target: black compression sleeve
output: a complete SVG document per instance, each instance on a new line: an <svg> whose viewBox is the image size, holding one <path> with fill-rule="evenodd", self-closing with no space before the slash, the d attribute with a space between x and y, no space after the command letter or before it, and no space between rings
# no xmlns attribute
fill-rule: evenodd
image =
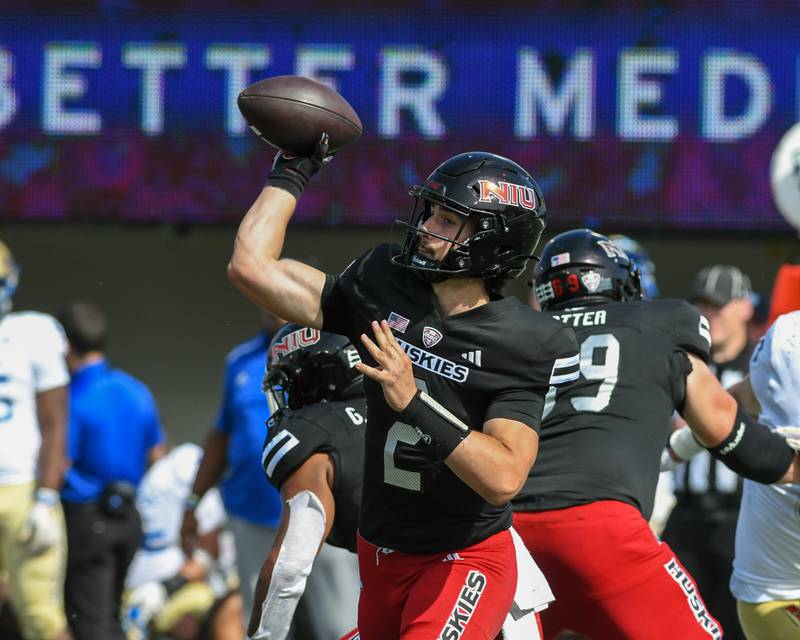
<svg viewBox="0 0 800 640"><path fill-rule="evenodd" d="M400 415L402 420L412 426L427 444L431 446L441 461L445 460L449 455L469 433L469 427L423 391L418 390L410 403Z"/></svg>
<svg viewBox="0 0 800 640"><path fill-rule="evenodd" d="M723 442L709 450L713 456L720 460L730 469L746 478L765 484L776 482L784 475L793 461L794 453L782 437L774 433L766 426L749 417L743 409L739 406L733 428L730 434Z"/></svg>

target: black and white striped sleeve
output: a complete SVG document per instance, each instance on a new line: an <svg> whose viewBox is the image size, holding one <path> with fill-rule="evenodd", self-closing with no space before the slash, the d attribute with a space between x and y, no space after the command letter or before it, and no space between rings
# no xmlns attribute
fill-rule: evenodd
<svg viewBox="0 0 800 640"><path fill-rule="evenodd" d="M325 447L327 439L325 432L299 414L302 409L297 412L289 412L276 421L270 423L267 436L262 453L262 466L267 479L279 490L285 480L314 453Z"/></svg>
<svg viewBox="0 0 800 640"><path fill-rule="evenodd" d="M579 377L579 353L574 331L565 327L559 326L538 346L532 346L528 356L525 373L518 387L504 390L495 397L487 413L487 419L498 418L512 419L524 423L538 432L540 428L547 395L550 389L575 380Z"/></svg>
<svg viewBox="0 0 800 640"><path fill-rule="evenodd" d="M554 360L549 381L549 386L557 386L577 380L580 374L580 356L577 352L571 355L558 357Z"/></svg>

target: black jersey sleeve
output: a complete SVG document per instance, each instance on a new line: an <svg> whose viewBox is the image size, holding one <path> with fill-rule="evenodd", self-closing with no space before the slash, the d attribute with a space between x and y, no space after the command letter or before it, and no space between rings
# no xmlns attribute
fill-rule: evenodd
<svg viewBox="0 0 800 640"><path fill-rule="evenodd" d="M320 300L323 317L323 330L347 336L358 350L360 342L359 337L364 332L370 332L370 322L383 319L391 320L392 313L404 313L408 317L410 309L429 296L430 287L407 270L398 268L392 264L391 258L395 249L393 245L385 243L373 247L352 262L340 276L328 276Z"/></svg>
<svg viewBox="0 0 800 640"><path fill-rule="evenodd" d="M538 432L541 426L541 418L544 405L544 396L547 388L527 387L529 388L507 389L496 395L486 415L485 421L497 418L513 420L524 423Z"/></svg>
<svg viewBox="0 0 800 640"><path fill-rule="evenodd" d="M696 307L685 301L673 299L664 299L660 300L647 301L647 323L664 333L668 334L675 347L700 357L703 361L708 362L710 355L710 345L711 341L709 323Z"/></svg>
<svg viewBox="0 0 800 640"><path fill-rule="evenodd" d="M575 380L579 375L579 351L574 331L547 317L547 331L529 332L524 343L530 346L525 351L526 357L520 359L526 368L524 375L520 377L522 384L502 390L494 398L486 414L486 421L495 418L504 418L519 421L529 426L538 432L541 427L542 417L550 390Z"/></svg>
<svg viewBox="0 0 800 640"><path fill-rule="evenodd" d="M321 298L321 307L323 314L323 331L344 335L348 335L349 320L348 305L348 299L343 290L356 275L358 271L357 265L363 258L363 256L352 261L340 275L326 274L326 281Z"/></svg>
<svg viewBox="0 0 800 640"><path fill-rule="evenodd" d="M262 455L262 466L269 481L279 490L286 479L312 455L327 448L329 437L328 433L316 425L319 418L307 415L308 411L302 409L295 411L287 410L281 413L278 419L270 421Z"/></svg>

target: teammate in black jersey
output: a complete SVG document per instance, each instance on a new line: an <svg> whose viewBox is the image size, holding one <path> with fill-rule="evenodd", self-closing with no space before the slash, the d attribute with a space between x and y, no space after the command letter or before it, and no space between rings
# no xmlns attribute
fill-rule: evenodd
<svg viewBox="0 0 800 640"><path fill-rule="evenodd" d="M796 458L785 442L745 415L707 367L710 343L708 323L693 306L678 300L641 300L638 272L626 254L606 237L585 229L559 234L547 244L535 273L536 295L543 309L575 331L580 345L580 379L562 390L552 388L547 397L539 456L527 482L514 501L515 525L550 581L557 600L542 615L545 638L553 638L567 628L597 640L722 638L722 630L707 610L694 583L666 544L659 543L648 528L662 449L669 435L669 419L675 408L689 421L697 439L735 471L762 482L787 481L798 474Z"/></svg>
<svg viewBox="0 0 800 640"><path fill-rule="evenodd" d="M353 262L341 276L332 276L293 261L279 259L286 227L306 182L325 162L326 140L324 135L313 158L300 158L279 154L266 186L240 225L229 270L232 281L253 301L292 321L349 336L362 357L368 408L363 496L359 524L359 564L363 587L359 605L359 627L364 640L391 640L395 638L495 638L513 601L517 571L509 502L524 482L538 450L538 429L548 387L577 378L577 348L573 332L546 315L536 313L515 299L500 297L503 282L522 274L543 230L545 209L539 187L527 171L508 159L479 151L455 156L438 167L421 186L412 189L415 205L403 248L380 244Z"/></svg>
<svg viewBox="0 0 800 640"><path fill-rule="evenodd" d="M312 564L323 542L356 552L355 530L361 491L366 413L362 376L355 368L359 355L346 338L293 324L282 326L270 344L264 389L272 409L262 460L266 476L280 492L285 504L276 538L260 572L248 632L253 639L283 640L286 636Z"/></svg>

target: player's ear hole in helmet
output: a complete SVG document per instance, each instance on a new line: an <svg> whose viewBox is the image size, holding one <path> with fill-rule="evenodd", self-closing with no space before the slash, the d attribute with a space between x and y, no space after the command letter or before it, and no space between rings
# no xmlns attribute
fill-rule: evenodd
<svg viewBox="0 0 800 640"><path fill-rule="evenodd" d="M354 367L360 360L358 353L346 337L288 323L281 327L272 340L268 349L266 371L262 386L272 413L276 413L284 408L295 409L320 402L338 400L363 394L363 376Z"/></svg>
<svg viewBox="0 0 800 640"><path fill-rule="evenodd" d="M409 193L415 200L409 222L397 220L395 224L405 228L405 239L398 251L392 258L392 263L412 270L427 282L439 282L452 277L472 278L477 277L485 280L490 291L498 292L501 285L521 274L532 257L545 225L546 206L539 186L525 169L509 159L488 152L469 152L452 157L435 169L422 184L412 187ZM420 234L427 234L451 242L452 239L425 231L422 227L432 213L432 205L438 205L464 218L462 229L470 219L476 231L460 242L455 242L442 260L433 260L419 252Z"/></svg>
<svg viewBox="0 0 800 640"><path fill-rule="evenodd" d="M558 309L604 302L636 300L642 298L639 269L626 253L616 244L607 237L588 229L577 229L558 234L545 245L541 258L534 271L534 281L536 297L543 310Z"/></svg>

